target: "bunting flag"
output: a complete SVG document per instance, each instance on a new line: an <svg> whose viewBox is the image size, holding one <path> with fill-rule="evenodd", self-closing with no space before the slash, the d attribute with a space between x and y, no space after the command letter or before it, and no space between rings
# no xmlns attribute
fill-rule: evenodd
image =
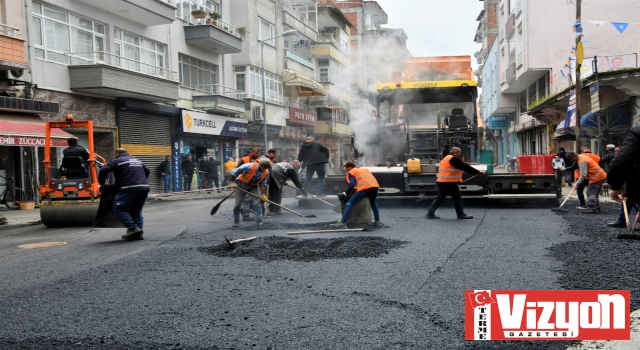
<svg viewBox="0 0 640 350"><path fill-rule="evenodd" d="M607 23L611 23L616 29L620 34L623 34L631 24L633 26L639 26L640 28L640 23L618 22L610 22L598 20L587 20L587 22L588 22L599 27L603 27ZM576 34L576 35L582 32L574 25L573 29Z"/></svg>
<svg viewBox="0 0 640 350"><path fill-rule="evenodd" d="M600 27L604 26L606 22L604 21L598 21L591 20L587 21L595 25ZM639 23L638 25L640 25Z"/></svg>
<svg viewBox="0 0 640 350"><path fill-rule="evenodd" d="M622 35L627 28L629 24L630 23L616 22L611 22L611 23Z"/></svg>

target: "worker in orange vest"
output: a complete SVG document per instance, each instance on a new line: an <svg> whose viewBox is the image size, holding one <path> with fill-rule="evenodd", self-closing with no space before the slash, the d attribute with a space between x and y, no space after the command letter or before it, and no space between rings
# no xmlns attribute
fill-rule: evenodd
<svg viewBox="0 0 640 350"><path fill-rule="evenodd" d="M262 160L258 163L251 163L245 164L231 171L230 176L231 188L238 188L260 196L260 200L253 196L251 196L252 205L257 217L257 226L262 226L263 212L259 201L267 202L266 190L269 179L269 175L270 162L267 160ZM232 226L236 227L240 225L240 208L246 193L242 191L236 191L236 198L233 210L234 221Z"/></svg>
<svg viewBox="0 0 640 350"><path fill-rule="evenodd" d="M356 192L349 200L346 204L344 213L342 218L337 224L331 225L339 229L346 229L348 221L355 205L362 200L366 198L368 199L374 215L374 223L376 227L382 227L383 225L380 221L379 209L376 200L378 195L379 185L376 179L368 169L362 168L357 168L353 162L348 162L343 165L346 172L346 179L349 185L345 191L338 194L338 198L342 201L346 199L348 193L355 189Z"/></svg>
<svg viewBox="0 0 640 350"><path fill-rule="evenodd" d="M238 160L237 167L250 163L257 162L260 155L260 149L256 147L253 147L249 149L247 156L243 157ZM242 202L241 211L243 221L250 221L255 220L250 216L251 196L246 194Z"/></svg>
<svg viewBox="0 0 640 350"><path fill-rule="evenodd" d="M580 186L576 188L576 190L580 204L576 209L583 210L587 209L587 207L584 195L584 189L588 186L588 182L583 181ZM590 146L582 146L581 148L582 154L588 156L596 162L596 164L599 164L601 159L598 155L591 153L591 149ZM576 181L580 177L580 173L577 162L572 162L574 163L565 168L561 169L561 171L569 170L568 171L574 170L574 180ZM567 156L567 160L569 159Z"/></svg>
<svg viewBox="0 0 640 350"><path fill-rule="evenodd" d="M587 206L583 211L585 213L596 213L601 211L599 199L599 193L603 183L607 176L607 174L589 154L581 154L579 155L574 152L567 152L567 159L578 164L579 173L579 177L573 187L574 189L578 189L583 183L588 183L587 188L587 197L588 201Z"/></svg>
<svg viewBox="0 0 640 350"><path fill-rule="evenodd" d="M435 212L441 204L448 194L453 200L458 219L472 219L475 217L465 214L461 202L461 194L458 186L462 181L462 173L465 172L476 175L485 173L472 167L459 158L461 155L461 149L458 147L451 147L450 154L443 158L439 165L438 176L437 180L438 194L432 203L426 215L427 219L440 219L440 217L435 215Z"/></svg>

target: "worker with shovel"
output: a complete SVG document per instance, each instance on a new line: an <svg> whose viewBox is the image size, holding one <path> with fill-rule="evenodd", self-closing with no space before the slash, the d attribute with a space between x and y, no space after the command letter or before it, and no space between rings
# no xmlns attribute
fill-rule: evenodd
<svg viewBox="0 0 640 350"><path fill-rule="evenodd" d="M270 160L263 159L258 163L250 163L244 164L235 169L230 172L230 187L237 188L259 195L262 201L267 201L266 191L269 180L269 176ZM236 191L236 198L233 210L234 220L233 227L239 226L240 214L240 208L246 192L240 191ZM255 197L251 197L252 207L256 214L257 222L257 226L262 226L263 213L259 200Z"/></svg>
<svg viewBox="0 0 640 350"><path fill-rule="evenodd" d="M380 187L376 179L368 169L362 168L357 168L353 162L348 162L343 165L346 172L346 179L349 186L345 191L338 194L338 198L343 202L346 198L348 193L355 189L356 193L352 196L346 204L342 219L336 224L331 225L338 229L347 229L347 223L356 204L367 197L374 215L374 223L376 227L382 227L383 225L380 221L379 209L376 201Z"/></svg>
<svg viewBox="0 0 640 350"><path fill-rule="evenodd" d="M599 193L603 183L607 176L607 175L604 171L592 157L587 154L578 154L574 152L568 152L566 157L570 161L578 163L579 177L572 188L577 189L581 187L582 183L588 181L587 192L587 208L583 210L583 213L596 213L601 211L599 199Z"/></svg>
<svg viewBox="0 0 640 350"><path fill-rule="evenodd" d="M307 192L303 187L298 178L297 171L300 167L301 163L295 160L290 163L277 163L271 166L271 182L269 188L269 200L277 204L281 204L282 198L282 190L284 185L288 179L291 179L297 188L306 196ZM269 211L272 215L281 214L281 209L271 203L269 206Z"/></svg>

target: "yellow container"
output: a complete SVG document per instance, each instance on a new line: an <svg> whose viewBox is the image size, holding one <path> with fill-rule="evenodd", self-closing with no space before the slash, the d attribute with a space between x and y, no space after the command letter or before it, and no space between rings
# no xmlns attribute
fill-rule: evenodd
<svg viewBox="0 0 640 350"><path fill-rule="evenodd" d="M21 201L19 205L20 206L20 210L33 210L35 207L35 202L31 201Z"/></svg>
<svg viewBox="0 0 640 350"><path fill-rule="evenodd" d="M408 173L411 174L420 174L421 172L421 167L420 160L418 159L409 159L408 161L407 159Z"/></svg>

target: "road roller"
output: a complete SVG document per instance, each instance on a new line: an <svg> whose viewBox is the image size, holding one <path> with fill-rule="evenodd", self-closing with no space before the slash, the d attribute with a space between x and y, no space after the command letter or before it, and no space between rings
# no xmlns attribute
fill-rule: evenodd
<svg viewBox="0 0 640 350"><path fill-rule="evenodd" d="M98 179L98 171L96 165L96 157L103 159L94 152L93 128L92 121L74 121L72 115L67 115L64 122L46 122L46 145L51 143L51 128L82 128L88 130L88 147L89 157L87 161L79 157L63 157L61 168L51 167L50 147L45 147L45 155L44 160L47 183L40 186L41 203L40 211L41 221L48 227L72 227L83 226L92 227L100 204L100 194Z"/></svg>

